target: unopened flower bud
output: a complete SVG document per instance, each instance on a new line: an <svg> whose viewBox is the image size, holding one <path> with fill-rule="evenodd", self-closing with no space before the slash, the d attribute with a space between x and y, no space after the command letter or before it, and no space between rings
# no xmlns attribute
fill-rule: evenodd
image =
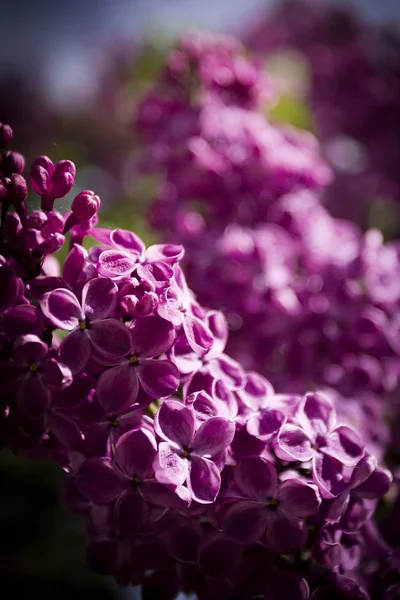
<svg viewBox="0 0 400 600"><path fill-rule="evenodd" d="M26 198L28 194L27 182L23 176L14 172L11 177L10 181L7 188L7 196L10 202L17 208L23 203Z"/></svg>
<svg viewBox="0 0 400 600"><path fill-rule="evenodd" d="M12 140L13 134L12 128L8 125L6 124L0 123L0 149L2 149L6 147L10 142Z"/></svg>
<svg viewBox="0 0 400 600"><path fill-rule="evenodd" d="M74 184L76 169L74 163L68 160L62 160L55 164L46 156L39 156L32 165L30 176L30 183L35 192L41 196L42 200L42 209L47 212L53 210L54 199L63 197L70 191Z"/></svg>
<svg viewBox="0 0 400 600"><path fill-rule="evenodd" d="M20 153L12 151L7 151L0 157L0 172L5 176L10 177L14 173L20 174L24 171L25 165L25 159Z"/></svg>
<svg viewBox="0 0 400 600"><path fill-rule="evenodd" d="M101 201L99 197L93 191L89 190L84 190L77 195L74 199L72 203L71 209L74 216L78 221L83 221L87 220L91 218L96 214L99 209Z"/></svg>
<svg viewBox="0 0 400 600"><path fill-rule="evenodd" d="M51 192L52 197L57 198L62 198L73 188L76 172L76 168L73 162L68 160L62 160L57 163L54 167L54 173L52 177Z"/></svg>

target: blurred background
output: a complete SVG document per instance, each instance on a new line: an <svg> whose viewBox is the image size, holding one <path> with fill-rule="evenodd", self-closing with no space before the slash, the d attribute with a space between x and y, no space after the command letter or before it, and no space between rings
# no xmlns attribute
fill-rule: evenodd
<svg viewBox="0 0 400 600"><path fill-rule="evenodd" d="M267 117L313 131L321 141L323 153L338 176L325 201L336 216L351 218L365 228L372 225L381 227L389 239L400 234L400 107L400 5L398 0L323 0L292 3L267 0L72 0L68 2L1 0L0 5L0 122L10 123L15 133L13 148L25 154L28 164L39 154L48 154L54 162L67 157L75 162L78 169L77 187L93 189L102 196L104 224L114 225L122 221L149 241L151 237L143 216L152 191L152 178L140 176L135 164L139 146L133 128L135 104L140 95L156 79L166 51L178 34L193 28L237 35L254 51L261 55L278 88L279 98ZM0 497L0 572L4 599L24 598L33 593L42 600L75 598L120 599L129 597L127 591L118 591L114 582L91 573L85 563L83 521L60 508L59 493L62 472L55 465L12 456L10 452L0 451L0 475L4 483ZM350 108L341 102L352 78L342 50L355 41L376 81L379 92L385 91L379 102L361 87L355 95L358 105L368 107L368 119L359 130L342 117ZM334 104L336 112L331 119L321 118L321 111ZM364 189L366 169L371 175Z"/></svg>

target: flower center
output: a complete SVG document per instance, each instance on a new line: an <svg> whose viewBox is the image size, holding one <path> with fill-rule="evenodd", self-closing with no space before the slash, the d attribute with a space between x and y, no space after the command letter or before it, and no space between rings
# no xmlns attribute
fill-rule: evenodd
<svg viewBox="0 0 400 600"><path fill-rule="evenodd" d="M35 372L38 370L38 364L36 362L32 362L29 367L30 371L34 373Z"/></svg>
<svg viewBox="0 0 400 600"><path fill-rule="evenodd" d="M189 454L189 450L185 449L183 449L180 456L183 458L188 458Z"/></svg>
<svg viewBox="0 0 400 600"><path fill-rule="evenodd" d="M133 354L128 357L128 359L130 364L134 364L137 363L138 359L139 358L135 355Z"/></svg>
<svg viewBox="0 0 400 600"><path fill-rule="evenodd" d="M279 504L279 501L277 499L273 498L271 498L269 502L268 508L273 509L271 510L276 510Z"/></svg>
<svg viewBox="0 0 400 600"><path fill-rule="evenodd" d="M83 331L84 330L87 328L86 321L84 320L80 320L79 323L79 329Z"/></svg>
<svg viewBox="0 0 400 600"><path fill-rule="evenodd" d="M325 446L325 437L322 435L318 434L315 441L313 448L316 451Z"/></svg>
<svg viewBox="0 0 400 600"><path fill-rule="evenodd" d="M113 427L118 427L119 425L119 423L117 419L115 418L110 418L109 420L109 424Z"/></svg>

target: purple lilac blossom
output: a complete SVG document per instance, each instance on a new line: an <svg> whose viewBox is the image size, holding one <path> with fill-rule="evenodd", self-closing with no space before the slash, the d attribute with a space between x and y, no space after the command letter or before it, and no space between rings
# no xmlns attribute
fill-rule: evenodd
<svg viewBox="0 0 400 600"><path fill-rule="evenodd" d="M146 247L136 234L122 229L109 230L97 226L98 195L84 193L68 215L53 218L60 223L61 245L70 244L62 271L52 257L59 245L48 243L55 231L31 227L34 219L21 198L17 207L2 197L2 236L0 242L0 281L5 291L1 299L0 347L2 379L8 384L0 387L1 442L18 454L55 461L66 472L64 504L85 517L87 526L87 557L91 568L104 575L112 575L120 585L141 585L143 598L176 598L180 591L193 593L201 600L266 598L277 600L340 597L371 598L376 587L393 596L398 582L388 574L395 562L391 547L379 532L375 514L378 503L389 497L392 477L383 462L385 438L382 412L375 408L373 399L386 384L377 383L368 404L363 387L363 361L345 358L343 376L355 402L361 389L366 408L379 418L383 433L374 438L365 416L341 409L344 390L303 393L302 385L314 381L307 370L299 374L285 367L277 380L287 379L278 394L269 380L230 356L229 324L218 310L203 307L187 284L182 266L184 250L177 242ZM265 237L271 252L254 251L253 230L245 230L240 246L235 248L236 231L217 228L238 265L241 254L254 254L268 273L268 285L277 292L267 298L279 314L258 323L260 341L267 332L284 343L286 318L296 319L308 293L318 316L325 302L317 276L321 269L333 274L324 291L326 300L348 294L352 300L366 290L342 289L341 268L357 282L361 271L378 306L361 312L357 303L343 328L356 338L369 358L396 351L396 320L391 321L390 351L379 336L389 310L395 309L398 290L394 273L375 268L389 257L396 265L396 248L385 246L373 231L360 248L352 227L329 220L321 206L304 193L294 196L305 200L305 211L294 211L293 198L274 194L275 222L261 227L257 249ZM238 47L224 39L216 59L207 42L194 38L170 68L170 76L182 88L188 55L194 67L198 56L207 82L203 99L227 109L251 110L264 87L257 82L257 70L234 58ZM55 164L41 156L32 177L42 199L39 222L52 222L54 200L70 183L75 171L68 160ZM323 165L313 171L293 137L276 136L289 142L282 160L277 160L284 195L291 184L313 188ZM255 324L262 311L256 291L263 287L261 278L243 294L240 288L253 273L245 267L238 270L232 302L246 302ZM307 236L301 233L313 210L319 223L325 219L331 244L340 239L340 251L322 252L323 238L316 228ZM293 272L305 269L314 277L309 286L291 286ZM252 363L252 328L240 351ZM310 338L305 346L314 361L320 350ZM97 243L87 252L80 243L90 235ZM31 245L41 234L45 242L38 251ZM220 277L207 282L218 293ZM390 284L386 295L382 290L382 274ZM386 579L378 574L382 564L388 571ZM77 225L69 216L79 209ZM222 73L209 77L216 64ZM227 152L224 168L234 159ZM282 225L289 221L292 238ZM346 355L356 353L350 343ZM318 320L311 331L320 331Z"/></svg>

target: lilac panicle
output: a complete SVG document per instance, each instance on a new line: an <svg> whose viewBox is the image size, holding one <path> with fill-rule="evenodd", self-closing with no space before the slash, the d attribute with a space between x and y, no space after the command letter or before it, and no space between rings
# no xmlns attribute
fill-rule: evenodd
<svg viewBox="0 0 400 600"><path fill-rule="evenodd" d="M54 199L65 196L75 182L74 164L40 156L32 165L30 185L41 198L41 207L29 212L23 202L6 200L10 182L1 174L2 232L0 243L1 320L0 324L2 440L17 453L54 460L67 472L64 501L70 509L82 513L87 523L87 556L91 567L125 585L141 585L143 597L175 598L180 591L193 592L200 600L254 598L305 600L332 595L372 598L375 587L390 588L398 582L380 579L379 568L393 561L390 545L379 532L376 507L390 502L392 476L382 461L389 438L384 416L387 404L378 395L395 391L398 373L398 249L396 243L385 244L376 231L362 235L352 224L330 218L318 195L332 177L313 136L268 123L261 111L273 99L272 88L259 62L246 57L236 40L195 35L186 39L170 54L155 90L139 106L135 120L147 145L143 163L163 174L152 214L153 223L172 238L147 248L135 233L119 228L112 230L97 226L100 197L88 190L77 193L67 216L54 210ZM70 246L62 270L53 255L68 242ZM88 251L82 246L86 236L95 241Z"/></svg>

